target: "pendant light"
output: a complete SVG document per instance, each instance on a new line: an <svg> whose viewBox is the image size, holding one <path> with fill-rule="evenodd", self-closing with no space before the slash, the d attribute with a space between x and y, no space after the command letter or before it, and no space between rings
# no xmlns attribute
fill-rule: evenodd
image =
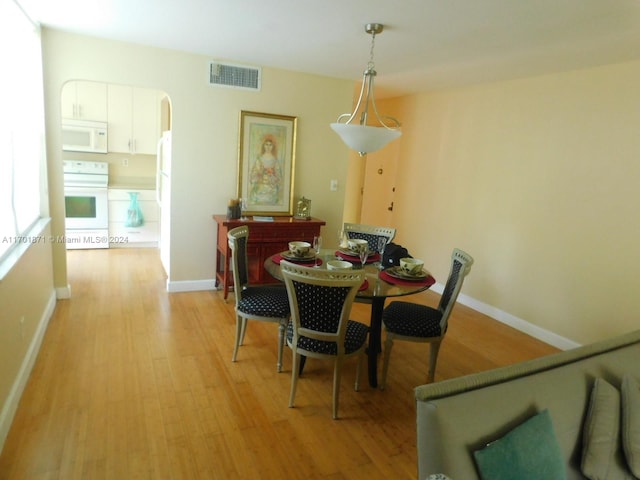
<svg viewBox="0 0 640 480"><path fill-rule="evenodd" d="M353 112L340 115L335 123L330 124L331 128L340 136L346 145L363 156L367 153L375 151L383 147L391 141L401 136L400 123L395 118L387 116L380 116L377 109L374 96L374 79L377 74L373 59L375 36L383 31L384 25L377 23L370 23L365 26L365 30L371 37L370 59L363 75L362 85L357 103ZM368 124L370 106L374 112L377 125Z"/></svg>

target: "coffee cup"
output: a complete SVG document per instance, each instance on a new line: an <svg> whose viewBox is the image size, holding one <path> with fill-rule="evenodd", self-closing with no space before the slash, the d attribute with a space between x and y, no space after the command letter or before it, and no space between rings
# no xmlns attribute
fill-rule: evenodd
<svg viewBox="0 0 640 480"><path fill-rule="evenodd" d="M424 262L423 260L412 258L401 258L400 261L400 267L402 272L408 275L417 275L421 273L423 268Z"/></svg>
<svg viewBox="0 0 640 480"><path fill-rule="evenodd" d="M294 256L299 257L306 257L312 245L308 242L300 241L293 241L288 243L290 253Z"/></svg>
<svg viewBox="0 0 640 480"><path fill-rule="evenodd" d="M353 251L359 252L365 249L368 249L368 244L367 240L361 239L349 239L348 242L349 249Z"/></svg>
<svg viewBox="0 0 640 480"><path fill-rule="evenodd" d="M353 265L349 262L348 261L336 260L331 260L327 262L327 269L330 270L345 270L352 269Z"/></svg>

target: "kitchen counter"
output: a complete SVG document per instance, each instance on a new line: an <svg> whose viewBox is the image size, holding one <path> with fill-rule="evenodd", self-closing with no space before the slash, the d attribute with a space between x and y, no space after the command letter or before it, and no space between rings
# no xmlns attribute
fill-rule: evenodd
<svg viewBox="0 0 640 480"><path fill-rule="evenodd" d="M156 190L156 181L155 177L118 177L110 176L108 188L113 189L136 190Z"/></svg>

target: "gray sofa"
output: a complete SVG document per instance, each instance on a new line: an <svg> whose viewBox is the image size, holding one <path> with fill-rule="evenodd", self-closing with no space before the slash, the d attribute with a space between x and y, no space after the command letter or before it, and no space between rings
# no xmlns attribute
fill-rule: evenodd
<svg viewBox="0 0 640 480"><path fill-rule="evenodd" d="M494 370L417 387L415 391L417 418L418 479L424 480L431 474L442 473L454 480L479 479L472 452L503 435L536 413L545 409L549 410L556 436L566 462L568 479L583 479L580 469L582 444L581 432L588 406L594 379L600 376L618 388L625 373L640 373L640 330L624 335L556 354Z"/></svg>

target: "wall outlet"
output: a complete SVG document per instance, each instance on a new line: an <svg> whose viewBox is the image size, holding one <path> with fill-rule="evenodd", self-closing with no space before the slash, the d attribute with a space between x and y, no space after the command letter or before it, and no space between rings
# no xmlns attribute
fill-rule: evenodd
<svg viewBox="0 0 640 480"><path fill-rule="evenodd" d="M128 166L129 164L129 159L127 158L123 158L122 161L122 166Z"/></svg>
<svg viewBox="0 0 640 480"><path fill-rule="evenodd" d="M338 180L336 179L332 179L330 182L330 190L333 191L337 191L338 189Z"/></svg>

